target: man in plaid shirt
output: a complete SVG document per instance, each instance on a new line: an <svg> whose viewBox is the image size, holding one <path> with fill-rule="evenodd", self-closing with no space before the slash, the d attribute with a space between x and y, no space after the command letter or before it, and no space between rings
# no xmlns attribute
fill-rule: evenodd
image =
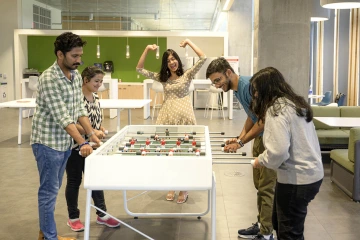
<svg viewBox="0 0 360 240"><path fill-rule="evenodd" d="M56 240L72 240L75 238L67 238L58 236L57 233L54 213L57 195L61 186L67 160L71 153L72 138L79 144L82 156L87 156L92 153L92 147L86 142L77 129L75 125L78 122L82 125L91 141L100 144L99 140L92 129L83 100L82 87L82 79L77 69L81 62L81 58L83 53L83 46L87 43L78 36L70 32L65 32L56 38L54 45L57 59L52 66L43 72L39 79L38 90L36 100L36 108L32 123L31 139L30 141L37 164L40 178L40 185L38 193L38 203L40 230L39 235L39 239Z"/></svg>

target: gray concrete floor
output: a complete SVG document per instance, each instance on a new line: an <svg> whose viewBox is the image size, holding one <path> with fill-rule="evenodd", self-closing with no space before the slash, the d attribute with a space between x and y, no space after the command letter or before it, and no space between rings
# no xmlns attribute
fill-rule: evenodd
<svg viewBox="0 0 360 240"><path fill-rule="evenodd" d="M38 174L36 165L29 142L31 119L24 119L23 125L22 144L17 144L18 111L13 109L0 109L0 202L0 239L14 240L29 239L37 239L39 229L38 224L37 204ZM238 240L237 233L238 228L246 228L256 221L256 193L252 181L252 169L250 165L240 164L213 165L217 180L217 206L216 215L217 233L216 240ZM329 165L325 164L325 178L320 191L315 200L310 203L305 228L305 236L306 240L319 239L331 239L352 240L359 239L360 231L360 205L354 202L335 186L329 179ZM160 240L179 239L204 240L211 239L211 223L210 212L199 221L195 217L169 218L145 218L135 219L127 215L123 207L123 194L119 191L105 191L106 202L109 213L152 237ZM190 192L188 201L181 205L171 202L165 201L166 192L149 192L129 202L129 210L141 212L187 212L194 211L199 212L205 210L207 205L207 192ZM224 131L228 135L239 134L245 119L245 114L243 110L234 110L234 120L223 120L215 114L213 120L205 119L203 110L196 110L197 124L209 126L210 131ZM118 229L112 229L95 224L95 210L92 210L90 239L145 239L144 237L124 226ZM83 233L75 233L66 225L67 217L67 211L64 193L66 178L66 174L58 196L55 214L58 232L61 236L70 236L82 239ZM142 110L132 110L132 124L155 124L155 119L144 120L142 116ZM79 204L81 212L81 220L84 221L85 203L85 190L81 188L79 199ZM116 119L105 119L104 126L111 132L116 132ZM122 111L121 116L122 127L127 123L127 111ZM141 192L132 191L127 194L131 197ZM250 155L250 146L245 146L244 150Z"/></svg>

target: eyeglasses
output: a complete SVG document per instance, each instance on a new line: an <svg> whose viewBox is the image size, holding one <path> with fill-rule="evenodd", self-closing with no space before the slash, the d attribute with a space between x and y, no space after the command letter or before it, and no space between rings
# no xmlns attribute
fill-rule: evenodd
<svg viewBox="0 0 360 240"><path fill-rule="evenodd" d="M213 80L211 85L214 86L216 85L221 81L222 77L221 75L221 77L214 79L214 82Z"/></svg>

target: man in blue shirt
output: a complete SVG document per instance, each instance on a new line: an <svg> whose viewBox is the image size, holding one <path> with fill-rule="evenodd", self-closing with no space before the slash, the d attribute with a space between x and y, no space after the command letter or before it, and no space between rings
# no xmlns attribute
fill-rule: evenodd
<svg viewBox="0 0 360 240"><path fill-rule="evenodd" d="M257 118L252 112L250 108L252 99L249 80L252 78L248 76L238 76L225 58L220 57L211 62L207 69L206 78L210 79L216 88L221 88L224 92L228 92L230 90L234 90L237 98L242 105L247 115L247 118L241 133L237 139L231 139L227 141L227 145L223 148L225 152L236 152L236 150L242 147L247 143L254 139L253 150L253 156L256 157L262 153L265 149L263 144L262 137L264 127L263 123L257 124ZM263 167L257 169L253 168L253 179L255 187L257 190L257 201L258 211L257 222L247 229L240 229L238 232L239 237L244 238L252 238L258 240L273 240L272 212L273 204L274 192L276 181L276 171Z"/></svg>

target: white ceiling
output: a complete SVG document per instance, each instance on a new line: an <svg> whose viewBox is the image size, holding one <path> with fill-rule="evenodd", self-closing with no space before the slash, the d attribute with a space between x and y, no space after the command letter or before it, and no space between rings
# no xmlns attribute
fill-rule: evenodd
<svg viewBox="0 0 360 240"><path fill-rule="evenodd" d="M135 23L143 27L143 30L159 30L163 31L170 30L188 30L207 31L211 29L217 14L220 5L219 0L37 0L37 1L61 10L63 16L83 16L88 17L92 13L94 17L93 21L97 21L97 16L104 17L127 17L131 17L132 23ZM158 15L158 20L155 20L155 15Z"/></svg>

